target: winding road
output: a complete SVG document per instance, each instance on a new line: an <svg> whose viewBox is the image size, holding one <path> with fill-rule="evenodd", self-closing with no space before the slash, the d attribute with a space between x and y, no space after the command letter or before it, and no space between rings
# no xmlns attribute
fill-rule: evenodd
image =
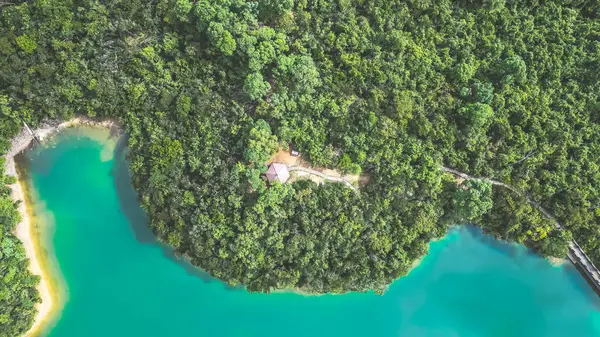
<svg viewBox="0 0 600 337"><path fill-rule="evenodd" d="M448 167L441 167L444 171L460 177L466 180L480 180L485 181L497 186L501 186L507 189L524 198L533 206L546 216L548 218L553 221L558 229L561 229L561 225L558 221L553 215L532 199L526 194L507 184L491 179L483 177L474 177L467 174Z"/></svg>
<svg viewBox="0 0 600 337"><path fill-rule="evenodd" d="M569 244L568 256L571 261L582 270L588 280L596 292L600 295L600 273L591 260L575 240L573 239ZM532 199L525 193L520 191L513 187L504 183L491 179L483 177L475 177L451 168L446 167L442 167L443 171L449 173L466 180L482 180L490 183L494 185L503 187L526 199L529 203L537 209L549 219L553 221L557 229L561 229L563 227L553 215Z"/></svg>

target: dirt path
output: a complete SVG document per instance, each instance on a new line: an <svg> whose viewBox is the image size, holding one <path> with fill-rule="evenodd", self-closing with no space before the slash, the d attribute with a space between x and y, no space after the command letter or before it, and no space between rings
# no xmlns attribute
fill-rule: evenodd
<svg viewBox="0 0 600 337"><path fill-rule="evenodd" d="M344 183L346 186L355 191L359 190L358 189L348 181L341 177L334 176L325 174L325 173L312 169L304 167L298 166L294 166L287 169L291 172L296 171L303 172L320 177L320 178L331 181L340 182Z"/></svg>
<svg viewBox="0 0 600 337"><path fill-rule="evenodd" d="M451 168L441 167L444 171L452 174L465 180L472 180L477 179L489 182L494 185L503 187L526 199L533 207L537 209L549 219L554 222L555 228L561 230L563 227L561 223L548 211L529 197L526 193L522 192L511 186L501 182L491 179L474 177L467 174ZM593 286L600 290L600 272L591 260L575 240L573 239L569 244L568 256L574 264L579 263L586 271L588 275L593 281Z"/></svg>
<svg viewBox="0 0 600 337"><path fill-rule="evenodd" d="M330 169L316 167L312 167L298 155L292 156L289 150L281 149L270 158L265 164L278 163L285 164L287 167L289 172L296 172L296 176L289 182L293 182L297 179L308 179L320 184L325 180L344 183L348 187L354 191L358 191L358 188L352 183L365 184L369 182L369 176L347 175L343 175L338 171Z"/></svg>
<svg viewBox="0 0 600 337"><path fill-rule="evenodd" d="M492 179L481 177L474 177L467 174L451 168L445 167L441 167L444 171L452 174L461 178L465 180L482 180L491 183L492 185L501 186L507 189L524 198L533 206L546 216L548 218L553 221L558 229L562 228L561 224L558 221L553 215L532 199L526 193L522 192L511 186L501 182Z"/></svg>

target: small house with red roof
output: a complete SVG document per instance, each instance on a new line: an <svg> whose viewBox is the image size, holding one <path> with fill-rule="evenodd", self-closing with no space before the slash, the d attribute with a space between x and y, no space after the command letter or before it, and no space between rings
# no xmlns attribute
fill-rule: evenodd
<svg viewBox="0 0 600 337"><path fill-rule="evenodd" d="M281 183L285 183L289 178L290 177L289 172L286 165L285 164L277 163L271 163L273 164L269 165L268 169L265 174L270 184L274 181L278 181Z"/></svg>

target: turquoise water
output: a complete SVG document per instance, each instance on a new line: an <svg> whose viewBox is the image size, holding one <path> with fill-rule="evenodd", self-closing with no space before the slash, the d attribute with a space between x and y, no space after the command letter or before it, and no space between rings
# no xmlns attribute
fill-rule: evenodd
<svg viewBox="0 0 600 337"><path fill-rule="evenodd" d="M522 247L501 243L465 227L453 230L442 240L431 244L430 253L410 275L395 282L384 296L354 293L345 295L305 296L290 293L254 294L230 287L173 258L168 249L155 243L144 225L144 218L131 187L121 145L114 149L95 133L93 138L81 137L89 131L71 130L61 134L52 147L30 151L27 160L39 215L45 217L50 248L54 251L68 291L68 299L56 323L46 335L53 337L113 336L229 336L233 337L354 336L465 337L600 336L600 318L598 299L571 266L553 267L544 260L531 255Z"/></svg>

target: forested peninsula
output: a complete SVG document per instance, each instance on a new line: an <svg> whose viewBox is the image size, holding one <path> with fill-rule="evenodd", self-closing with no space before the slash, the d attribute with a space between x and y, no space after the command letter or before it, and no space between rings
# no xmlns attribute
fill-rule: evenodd
<svg viewBox="0 0 600 337"><path fill-rule="evenodd" d="M249 290L300 289L316 293L379 290L409 271L414 262L425 254L430 240L443 236L451 225L473 223L499 238L522 243L544 255L565 256L568 241L573 236L598 265L600 261L600 79L600 5L592 1L483 0L461 1L437 0L258 0L167 0L145 1L42 0L28 1L0 1L0 153L5 153L24 122L35 126L47 119L69 119L78 115L119 120L128 135L133 183L155 235L198 266L229 283L246 285ZM13 336L32 320L33 278L26 271L23 251L10 233L16 220L4 180L0 194L1 247L0 262L0 335ZM278 148L296 150L312 165L362 175L366 181L357 192L340 183L317 184L308 180L269 185L264 178L265 163ZM509 184L553 213L564 229L560 230L520 195L481 180L456 181L442 166Z"/></svg>

